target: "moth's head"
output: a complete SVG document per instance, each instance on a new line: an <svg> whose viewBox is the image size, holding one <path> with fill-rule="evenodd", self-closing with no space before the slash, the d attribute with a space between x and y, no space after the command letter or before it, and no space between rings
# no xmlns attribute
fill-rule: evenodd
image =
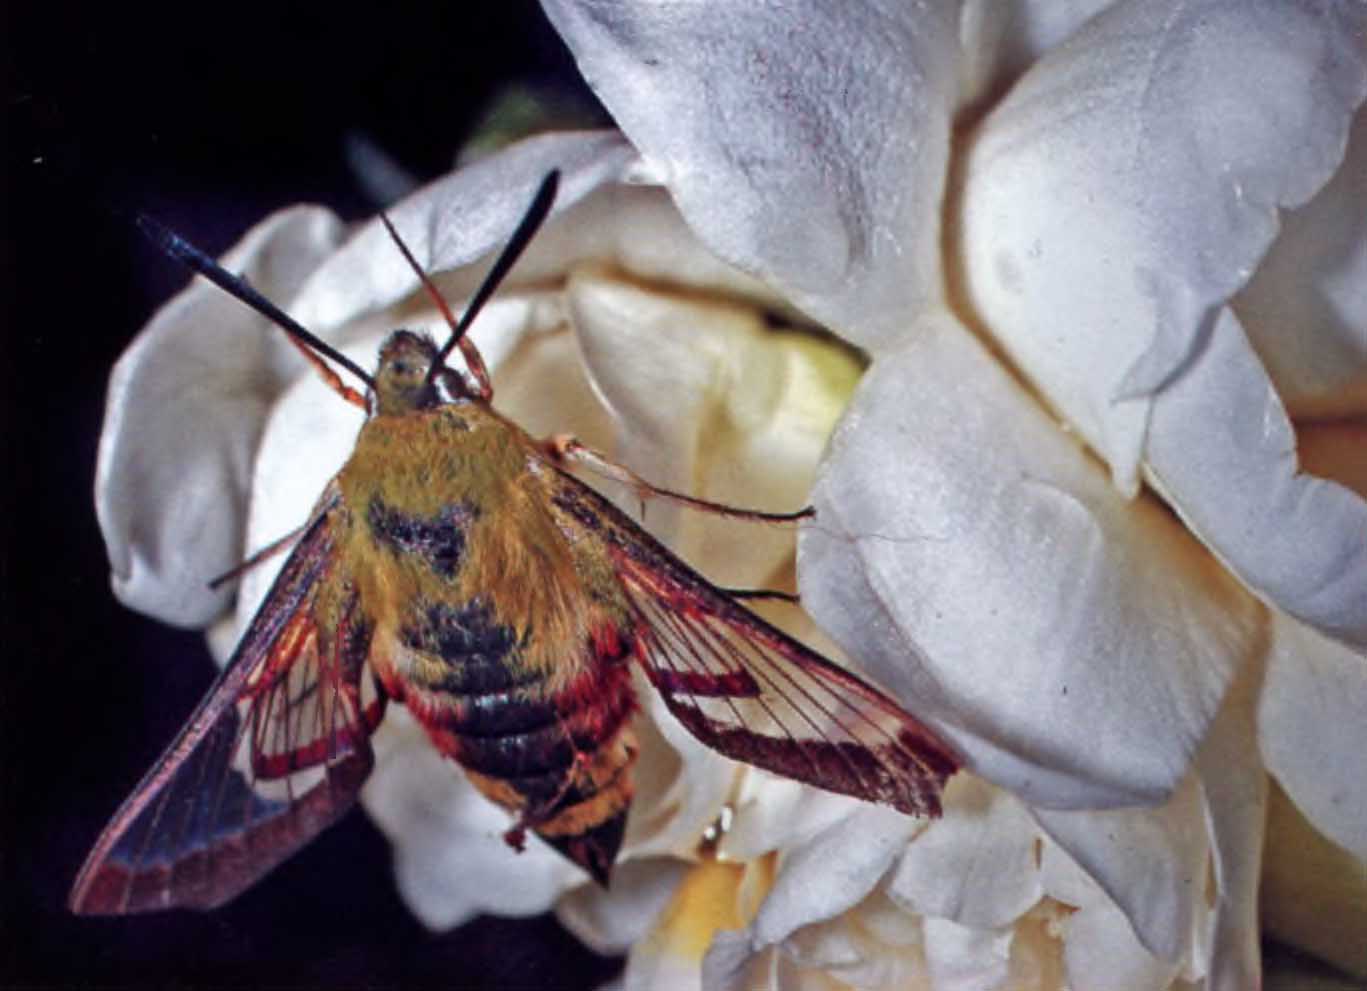
<svg viewBox="0 0 1367 991"><path fill-rule="evenodd" d="M400 414L436 406L441 402L437 386L429 378L429 372L438 355L438 347L429 336L400 329L391 333L380 348L378 367L374 377L374 388L376 399L376 411L381 414Z"/></svg>

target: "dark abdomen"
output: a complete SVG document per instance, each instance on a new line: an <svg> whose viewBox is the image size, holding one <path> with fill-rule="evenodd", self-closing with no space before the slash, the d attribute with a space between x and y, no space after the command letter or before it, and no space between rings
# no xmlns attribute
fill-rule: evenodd
<svg viewBox="0 0 1367 991"><path fill-rule="evenodd" d="M637 749L629 724L634 698L625 656L598 656L591 644L581 645L582 656L565 659L569 678L519 665L520 650L512 631L494 621L487 608L477 601L458 608L443 604L428 604L422 620L402 632L404 646L419 653L425 662L412 668L401 699L422 723L441 752L462 764L477 789L518 817L508 839L516 845L522 828L531 829L606 885L621 842L632 791L630 771Z"/></svg>

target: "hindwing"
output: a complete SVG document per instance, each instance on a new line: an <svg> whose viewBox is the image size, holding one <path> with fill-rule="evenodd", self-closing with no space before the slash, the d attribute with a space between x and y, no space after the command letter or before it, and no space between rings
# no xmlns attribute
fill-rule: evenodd
<svg viewBox="0 0 1367 991"><path fill-rule="evenodd" d="M178 907L212 908L232 898L334 821L350 806L374 763L368 738L383 713L384 695L367 668L371 629L338 565L334 516L340 501L335 484L330 485L230 661L203 702L99 838L74 886L69 905L78 913L113 914Z"/></svg>
<svg viewBox="0 0 1367 991"><path fill-rule="evenodd" d="M589 487L562 471L553 501L576 524L602 541L630 607L635 657L671 712L702 742L727 756L821 788L892 806L909 814L939 815L942 785L959 767L958 759L938 737L883 692L801 644L716 588Z"/></svg>

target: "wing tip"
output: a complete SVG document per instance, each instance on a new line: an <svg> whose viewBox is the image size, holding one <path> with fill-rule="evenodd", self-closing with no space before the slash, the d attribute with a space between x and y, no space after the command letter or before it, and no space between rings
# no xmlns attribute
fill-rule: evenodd
<svg viewBox="0 0 1367 991"><path fill-rule="evenodd" d="M109 916L126 914L128 910L126 903L130 878L126 872L119 871L106 862L87 864L78 876L67 899L67 908L73 914L83 916Z"/></svg>

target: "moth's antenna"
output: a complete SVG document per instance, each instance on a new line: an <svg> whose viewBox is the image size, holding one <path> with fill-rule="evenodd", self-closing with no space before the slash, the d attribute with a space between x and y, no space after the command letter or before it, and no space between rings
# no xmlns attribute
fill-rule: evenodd
<svg viewBox="0 0 1367 991"><path fill-rule="evenodd" d="M479 398L487 400L493 395L487 372L475 346L465 338L466 331L524 251L548 215L556 195L559 179L559 170L552 170L543 179L533 200L498 258L472 297L459 321L455 319L435 286L422 270L383 214L382 219L394 240L451 327L452 333L437 355L428 372L427 381L429 385L435 380L451 351L458 345L479 386Z"/></svg>
<svg viewBox="0 0 1367 991"><path fill-rule="evenodd" d="M543 179L533 200L493 266L471 299L458 324L454 327L452 336L438 353L437 366L442 363L465 333L488 299L496 290L537 232L549 213L558 190L559 170L552 170Z"/></svg>
<svg viewBox="0 0 1367 991"><path fill-rule="evenodd" d="M351 360L309 331L241 278L228 272L197 248L166 227L145 215L138 215L136 222L138 228L167 254L204 276L224 290L271 320L287 333L303 355L343 397L364 409L368 407L364 398L343 384L335 372L320 359L319 354L333 361L353 374L373 391L373 378Z"/></svg>
<svg viewBox="0 0 1367 991"><path fill-rule="evenodd" d="M386 214L381 211L380 218L391 238L452 330L454 336L459 325L440 291L416 260ZM462 335L458 341L464 359L476 385L475 392L481 400L488 401L492 396L492 386L487 369L476 347ZM429 371L428 384L436 371L443 367L445 354L449 351L449 346L434 361Z"/></svg>

